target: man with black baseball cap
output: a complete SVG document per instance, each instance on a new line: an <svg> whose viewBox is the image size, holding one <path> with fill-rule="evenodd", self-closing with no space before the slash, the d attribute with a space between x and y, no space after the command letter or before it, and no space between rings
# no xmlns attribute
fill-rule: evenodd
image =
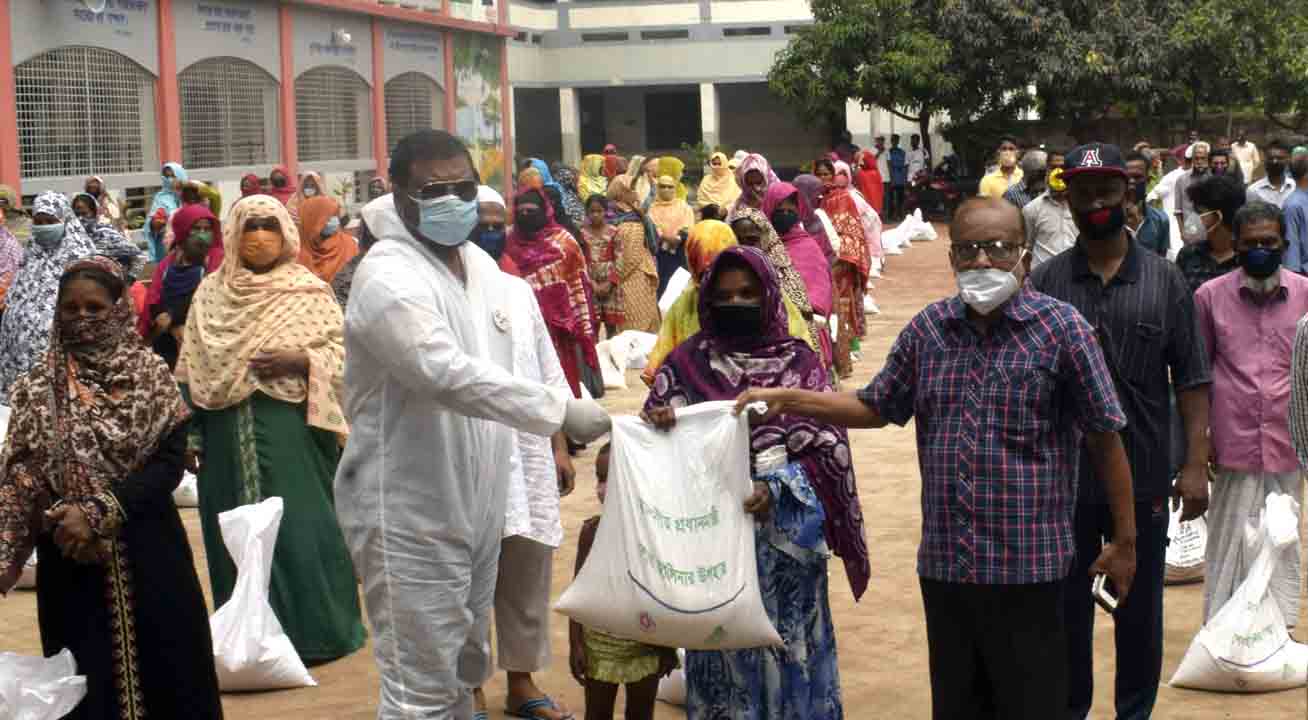
<svg viewBox="0 0 1308 720"><path fill-rule="evenodd" d="M1122 433L1135 488L1137 566L1133 591L1114 613L1117 665L1115 695L1116 717L1123 720L1149 719L1157 697L1163 653L1163 576L1169 516L1167 501L1170 495L1180 501L1184 521L1203 515L1208 503L1207 469L1210 368L1195 315L1193 296L1180 270L1165 259L1139 246L1126 223L1124 204L1128 181L1121 149L1113 145L1092 142L1070 151L1063 177L1079 236L1074 247L1038 267L1031 275L1032 288L1075 306L1095 329L1129 422ZM1074 527L1077 558L1064 587L1069 663L1069 719L1088 716L1093 696L1093 628L1095 616L1090 569L1104 541L1126 544L1132 539L1115 536L1102 482L1084 452L1078 467L1078 496ZM1174 387L1188 440L1183 467L1173 487L1169 433L1170 393Z"/></svg>

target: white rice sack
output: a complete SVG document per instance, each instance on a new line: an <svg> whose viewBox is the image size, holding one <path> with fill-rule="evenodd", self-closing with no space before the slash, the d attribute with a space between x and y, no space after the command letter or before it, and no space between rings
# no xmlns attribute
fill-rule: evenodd
<svg viewBox="0 0 1308 720"><path fill-rule="evenodd" d="M1299 552L1299 505L1290 496L1275 493L1268 496L1256 527L1250 526L1246 529L1247 546L1256 554L1249 573L1229 599L1195 637L1171 680L1173 687L1229 692L1263 692L1302 687L1308 684L1308 646L1295 642L1286 629L1284 617L1270 591L1270 580L1287 554Z"/></svg>
<svg viewBox="0 0 1308 720"><path fill-rule="evenodd" d="M664 433L632 416L613 418L611 458L607 497L593 549L577 578L559 599L555 609L587 627L655 646L713 650L775 646L782 643L763 606L758 580L754 522L742 508L752 488L747 414L734 417L730 401L704 403L678 410L676 428Z"/></svg>

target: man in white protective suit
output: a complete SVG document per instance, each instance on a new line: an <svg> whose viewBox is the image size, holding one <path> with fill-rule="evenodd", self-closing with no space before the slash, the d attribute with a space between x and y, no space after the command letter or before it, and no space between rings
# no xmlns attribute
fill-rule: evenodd
<svg viewBox="0 0 1308 720"><path fill-rule="evenodd" d="M573 399L568 391L514 376L511 321L498 267L486 253L468 241L478 221L478 181L469 152L458 139L442 131L423 130L402 139L392 152L390 173L394 191L363 208L363 231L377 241L356 271L346 316L345 410L353 430L336 476L335 497L340 522L363 585L381 680L379 719L472 719L472 691L492 675L487 629L494 596L515 430L547 437L561 429L578 442L591 442L609 430L609 417L594 401Z"/></svg>

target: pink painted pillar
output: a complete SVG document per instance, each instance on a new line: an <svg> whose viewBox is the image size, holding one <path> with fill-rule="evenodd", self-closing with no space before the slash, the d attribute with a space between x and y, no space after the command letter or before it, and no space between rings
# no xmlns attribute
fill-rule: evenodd
<svg viewBox="0 0 1308 720"><path fill-rule="evenodd" d="M182 159L179 88L177 78L177 60L174 30L175 25L172 0L158 0L158 40L159 56L158 67L159 73L156 93L157 121L159 136L159 150L161 162L175 161L179 163Z"/></svg>
<svg viewBox="0 0 1308 720"><path fill-rule="evenodd" d="M504 170L504 186L503 190L506 195L512 193L515 161L514 163L513 107L508 68L508 38L500 37L500 66L502 141L503 162Z"/></svg>
<svg viewBox="0 0 1308 720"><path fill-rule="evenodd" d="M283 4L279 8L280 64L280 112L282 164L287 166L291 179L298 177L298 158L296 116L293 21L291 6Z"/></svg>
<svg viewBox="0 0 1308 720"><path fill-rule="evenodd" d="M387 177L388 147L384 91L384 46L385 42L384 31L377 17L371 19L372 41L372 82L373 150L377 177Z"/></svg>
<svg viewBox="0 0 1308 720"><path fill-rule="evenodd" d="M444 79L445 91L444 116L445 130L452 134L457 134L455 109L457 91L454 64L454 43L455 33L447 29L444 33L443 51L444 57Z"/></svg>
<svg viewBox="0 0 1308 720"><path fill-rule="evenodd" d="M13 62L11 17L10 0L0 0L0 109L0 138L5 138L6 142L0 142L0 183L10 185L21 198L21 161L18 140L16 88Z"/></svg>

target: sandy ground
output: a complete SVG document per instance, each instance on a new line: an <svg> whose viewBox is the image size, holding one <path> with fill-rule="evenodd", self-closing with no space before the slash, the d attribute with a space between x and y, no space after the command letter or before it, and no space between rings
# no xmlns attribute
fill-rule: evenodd
<svg viewBox="0 0 1308 720"><path fill-rule="evenodd" d="M926 636L915 569L915 555L920 533L920 485L912 426L874 431L856 431L851 436L872 557L872 583L863 600L855 605L840 563L831 563L831 600L837 633L846 716L853 720L930 718ZM345 659L313 669L318 688L224 696L228 719L283 718L364 719L376 717L378 679L369 648ZM855 381L863 384L879 369L893 339L910 318L927 303L953 293L953 279L946 257L944 227L939 242L921 243L892 261L875 294L883 313L871 319L862 362L857 365ZM1308 717L1303 690L1243 697L1162 687L1156 713L1157 718L1295 720ZM578 459L578 491L563 501L564 544L555 556L554 597L571 581L577 535L584 519L600 511L594 496L593 449ZM1202 585L1190 585L1166 589L1166 653L1163 677L1169 679L1201 623ZM0 602L0 650L40 654L34 593L19 592ZM580 712L583 694L567 670L567 623L557 614L552 629L555 658L550 670L537 676L540 686ZM1096 633L1098 656L1094 719L1112 718L1113 648L1110 620L1100 613ZM632 391L610 393L605 402L615 414L636 412L645 396L632 372ZM208 585L196 511L182 511L204 585ZM504 700L503 674L487 686L494 718L500 718ZM685 717L681 709L660 705L659 720Z"/></svg>

